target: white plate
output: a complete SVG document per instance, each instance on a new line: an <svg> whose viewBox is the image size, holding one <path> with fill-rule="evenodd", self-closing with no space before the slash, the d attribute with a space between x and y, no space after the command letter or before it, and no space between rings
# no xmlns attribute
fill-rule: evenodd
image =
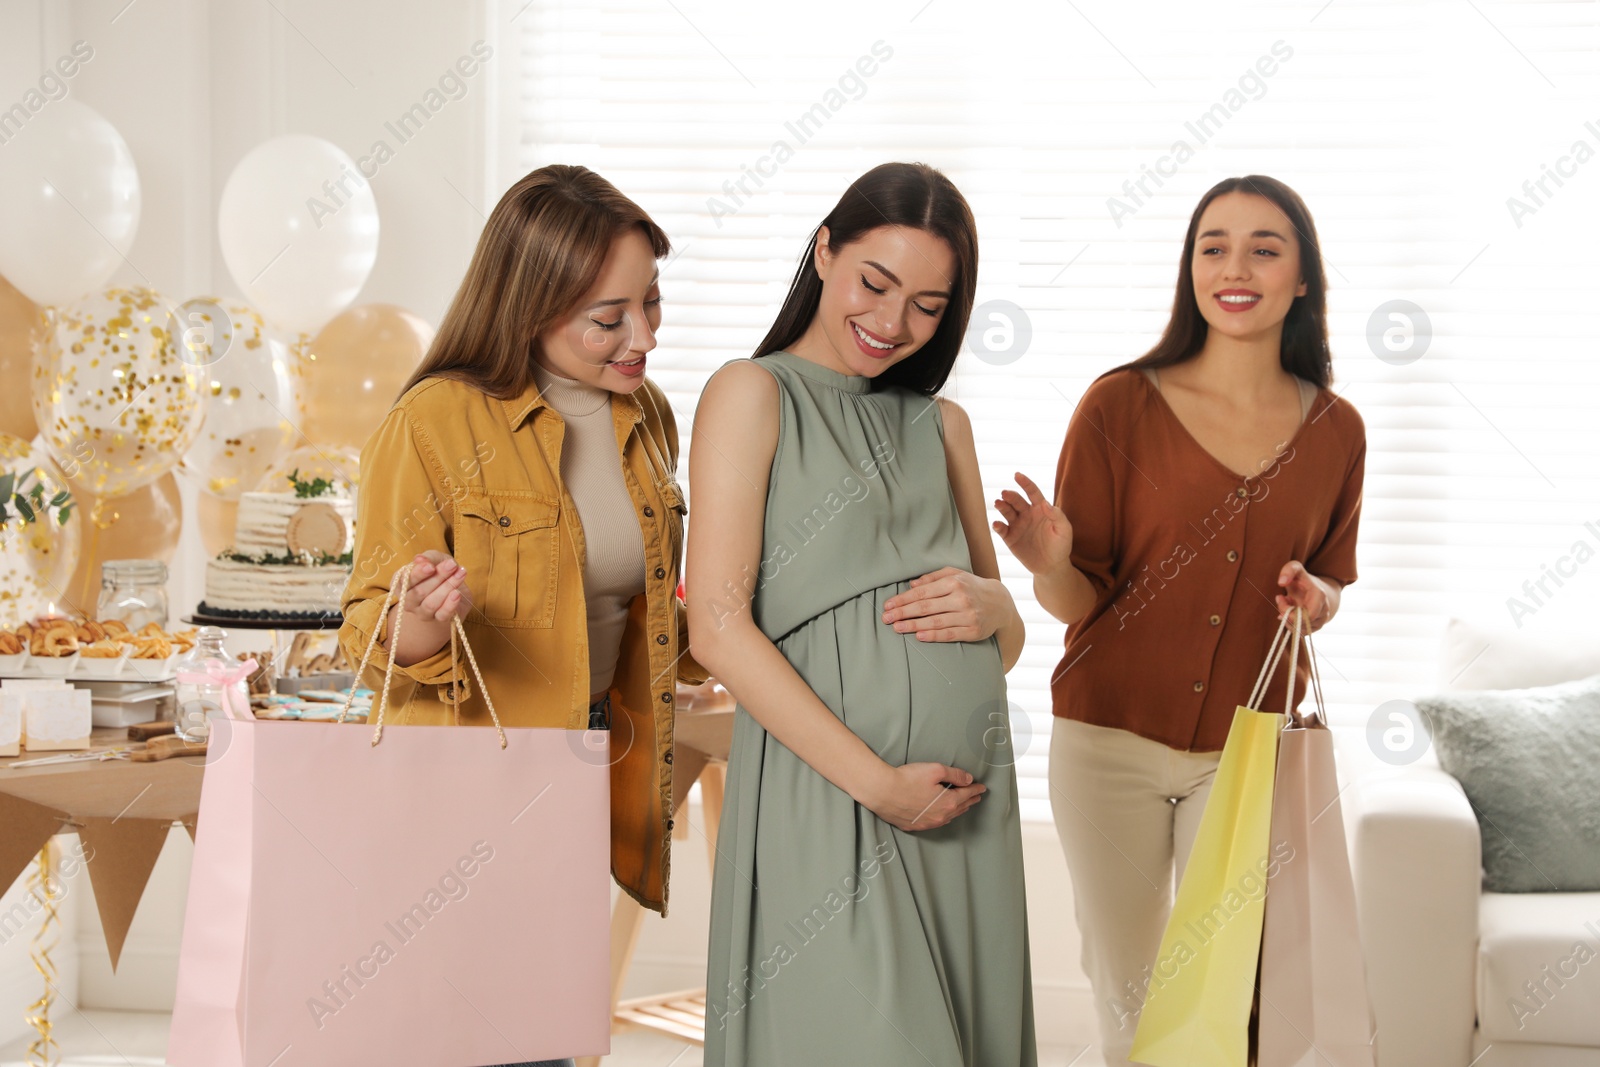
<svg viewBox="0 0 1600 1067"><path fill-rule="evenodd" d="M124 682L158 684L174 682L175 678L173 663L165 660L128 661L121 670L108 670L101 666L94 666L94 659L84 659L79 656L68 674L47 674L39 670L40 657L31 657L22 668L11 670L0 668L0 678L57 678L71 682L88 681ZM139 662L147 673L135 673L132 663ZM101 664L116 665L116 660L103 660Z"/></svg>
<svg viewBox="0 0 1600 1067"><path fill-rule="evenodd" d="M59 657L49 656L32 656L29 666L36 677L51 678L65 678L73 673L80 659L80 654L75 651L72 655Z"/></svg>

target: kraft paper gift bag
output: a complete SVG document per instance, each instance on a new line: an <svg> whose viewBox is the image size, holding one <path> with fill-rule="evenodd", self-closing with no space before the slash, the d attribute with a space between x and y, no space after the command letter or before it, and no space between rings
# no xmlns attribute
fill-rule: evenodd
<svg viewBox="0 0 1600 1067"><path fill-rule="evenodd" d="M207 757L168 1055L175 1067L336 1067L476 1067L609 1052L609 787L605 732L499 728L412 726L383 727L387 673L373 733L354 724L216 718Z"/></svg>
<svg viewBox="0 0 1600 1067"><path fill-rule="evenodd" d="M1256 711L1286 647L1291 649L1289 694L1291 701L1300 622L1296 612L1285 614L1248 703L1237 707L1208 799L1151 975L1129 1058L1156 1067L1247 1067L1250 1014L1257 978L1265 887L1273 866L1269 838L1278 736L1287 714ZM1289 615L1296 618L1291 642Z"/></svg>
<svg viewBox="0 0 1600 1067"><path fill-rule="evenodd" d="M1337 781L1332 734L1327 725L1315 655L1307 639L1317 713L1303 720L1297 715L1280 736L1271 833L1273 845L1290 851L1270 885L1265 907L1260 983L1259 1067L1374 1067L1374 1026Z"/></svg>

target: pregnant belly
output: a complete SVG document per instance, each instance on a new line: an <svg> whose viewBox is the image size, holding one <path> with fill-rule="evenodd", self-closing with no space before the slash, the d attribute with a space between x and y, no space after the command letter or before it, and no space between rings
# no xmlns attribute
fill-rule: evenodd
<svg viewBox="0 0 1600 1067"><path fill-rule="evenodd" d="M993 638L978 642L926 642L898 633L882 620L882 602L905 587L903 583L862 594L815 617L777 642L795 669L825 704L880 757L894 766L914 762L939 762L955 766L987 780L990 767L1011 764L1005 680L997 644Z"/></svg>

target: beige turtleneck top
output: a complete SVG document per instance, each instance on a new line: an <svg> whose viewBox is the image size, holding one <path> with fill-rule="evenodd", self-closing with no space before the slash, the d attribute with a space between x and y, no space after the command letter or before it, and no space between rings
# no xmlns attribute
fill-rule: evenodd
<svg viewBox="0 0 1600 1067"><path fill-rule="evenodd" d="M635 507L625 484L611 410L611 392L560 376L535 362L535 377L545 400L563 419L565 430L560 463L560 476L578 511L586 549L583 572L588 631L591 694L601 694L611 687L631 599L645 591L646 573L643 539Z"/></svg>

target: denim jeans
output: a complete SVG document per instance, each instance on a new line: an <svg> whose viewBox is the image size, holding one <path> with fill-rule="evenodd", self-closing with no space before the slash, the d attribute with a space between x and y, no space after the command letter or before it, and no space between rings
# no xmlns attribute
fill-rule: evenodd
<svg viewBox="0 0 1600 1067"><path fill-rule="evenodd" d="M589 705L589 729L609 730L610 726L611 711L610 700L610 692Z"/></svg>

